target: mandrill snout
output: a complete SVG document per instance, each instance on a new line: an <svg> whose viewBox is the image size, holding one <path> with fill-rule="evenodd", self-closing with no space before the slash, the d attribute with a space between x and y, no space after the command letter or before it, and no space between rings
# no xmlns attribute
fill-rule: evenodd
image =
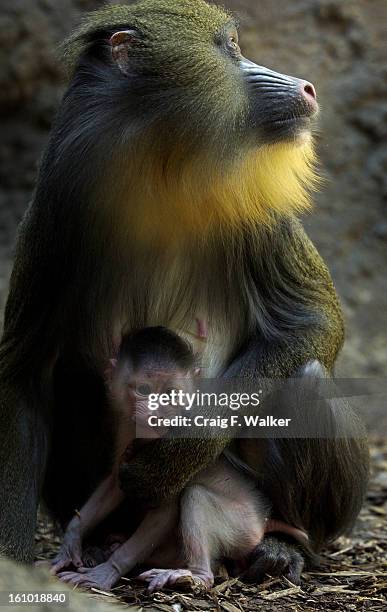
<svg viewBox="0 0 387 612"><path fill-rule="evenodd" d="M247 88L249 104L249 128L256 132L261 141L265 143L277 142L296 139L299 135L311 130L311 119L318 113L318 106L316 92L314 85L308 81L287 75L281 74L243 58L239 65Z"/></svg>

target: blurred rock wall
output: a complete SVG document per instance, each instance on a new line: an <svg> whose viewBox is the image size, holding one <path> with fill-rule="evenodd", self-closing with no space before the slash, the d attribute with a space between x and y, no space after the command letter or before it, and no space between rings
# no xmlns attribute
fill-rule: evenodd
<svg viewBox="0 0 387 612"><path fill-rule="evenodd" d="M329 264L344 306L347 323L347 342L339 364L339 371L346 376L367 376L386 375L387 369L387 97L387 0L226 0L224 4L238 13L241 23L241 47L246 56L272 68L311 80L315 84L322 109L318 145L326 185L316 199L316 209L305 218L305 226ZM57 44L77 22L81 12L102 6L103 2L88 0L2 0L0 12L0 298L4 304L17 225L27 205L34 183L37 162L44 146L55 110L63 89L63 73L55 54Z"/></svg>

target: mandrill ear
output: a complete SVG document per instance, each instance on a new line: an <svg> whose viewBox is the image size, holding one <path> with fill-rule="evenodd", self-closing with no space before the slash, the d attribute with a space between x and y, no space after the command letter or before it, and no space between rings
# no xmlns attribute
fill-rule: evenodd
<svg viewBox="0 0 387 612"><path fill-rule="evenodd" d="M128 59L128 55L129 49L139 42L139 36L137 30L125 30L121 31L117 31L111 36L109 41L112 49L112 57L115 62L122 73L127 75L129 74Z"/></svg>

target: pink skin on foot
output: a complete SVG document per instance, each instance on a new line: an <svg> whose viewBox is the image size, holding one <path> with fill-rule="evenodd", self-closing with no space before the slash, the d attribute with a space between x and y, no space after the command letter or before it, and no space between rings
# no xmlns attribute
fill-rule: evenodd
<svg viewBox="0 0 387 612"><path fill-rule="evenodd" d="M77 572L63 572L58 574L58 578L65 583L83 588L95 588L103 590L110 590L119 580L121 575L108 561L93 568L79 568Z"/></svg>
<svg viewBox="0 0 387 612"><path fill-rule="evenodd" d="M200 572L193 573L187 569L152 569L141 574L136 578L140 580L148 583L148 591L151 593L161 590L166 587L171 587L177 584L181 578L191 578L194 583L199 583L207 589L213 585L214 580L212 574L208 574L204 572Z"/></svg>

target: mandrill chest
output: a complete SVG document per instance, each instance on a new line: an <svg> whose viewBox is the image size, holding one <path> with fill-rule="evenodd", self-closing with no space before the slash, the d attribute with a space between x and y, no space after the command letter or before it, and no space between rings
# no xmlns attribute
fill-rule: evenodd
<svg viewBox="0 0 387 612"><path fill-rule="evenodd" d="M142 249L132 254L127 264L120 287L119 311L116 321L114 335L118 340L123 330L127 331L138 328L161 325L170 328L190 342L201 363L203 376L212 376L217 374L226 364L230 355L248 332L249 315L245 306L245 299L242 279L232 275L232 264L227 256L203 245L199 245L195 248L165 249Z"/></svg>

